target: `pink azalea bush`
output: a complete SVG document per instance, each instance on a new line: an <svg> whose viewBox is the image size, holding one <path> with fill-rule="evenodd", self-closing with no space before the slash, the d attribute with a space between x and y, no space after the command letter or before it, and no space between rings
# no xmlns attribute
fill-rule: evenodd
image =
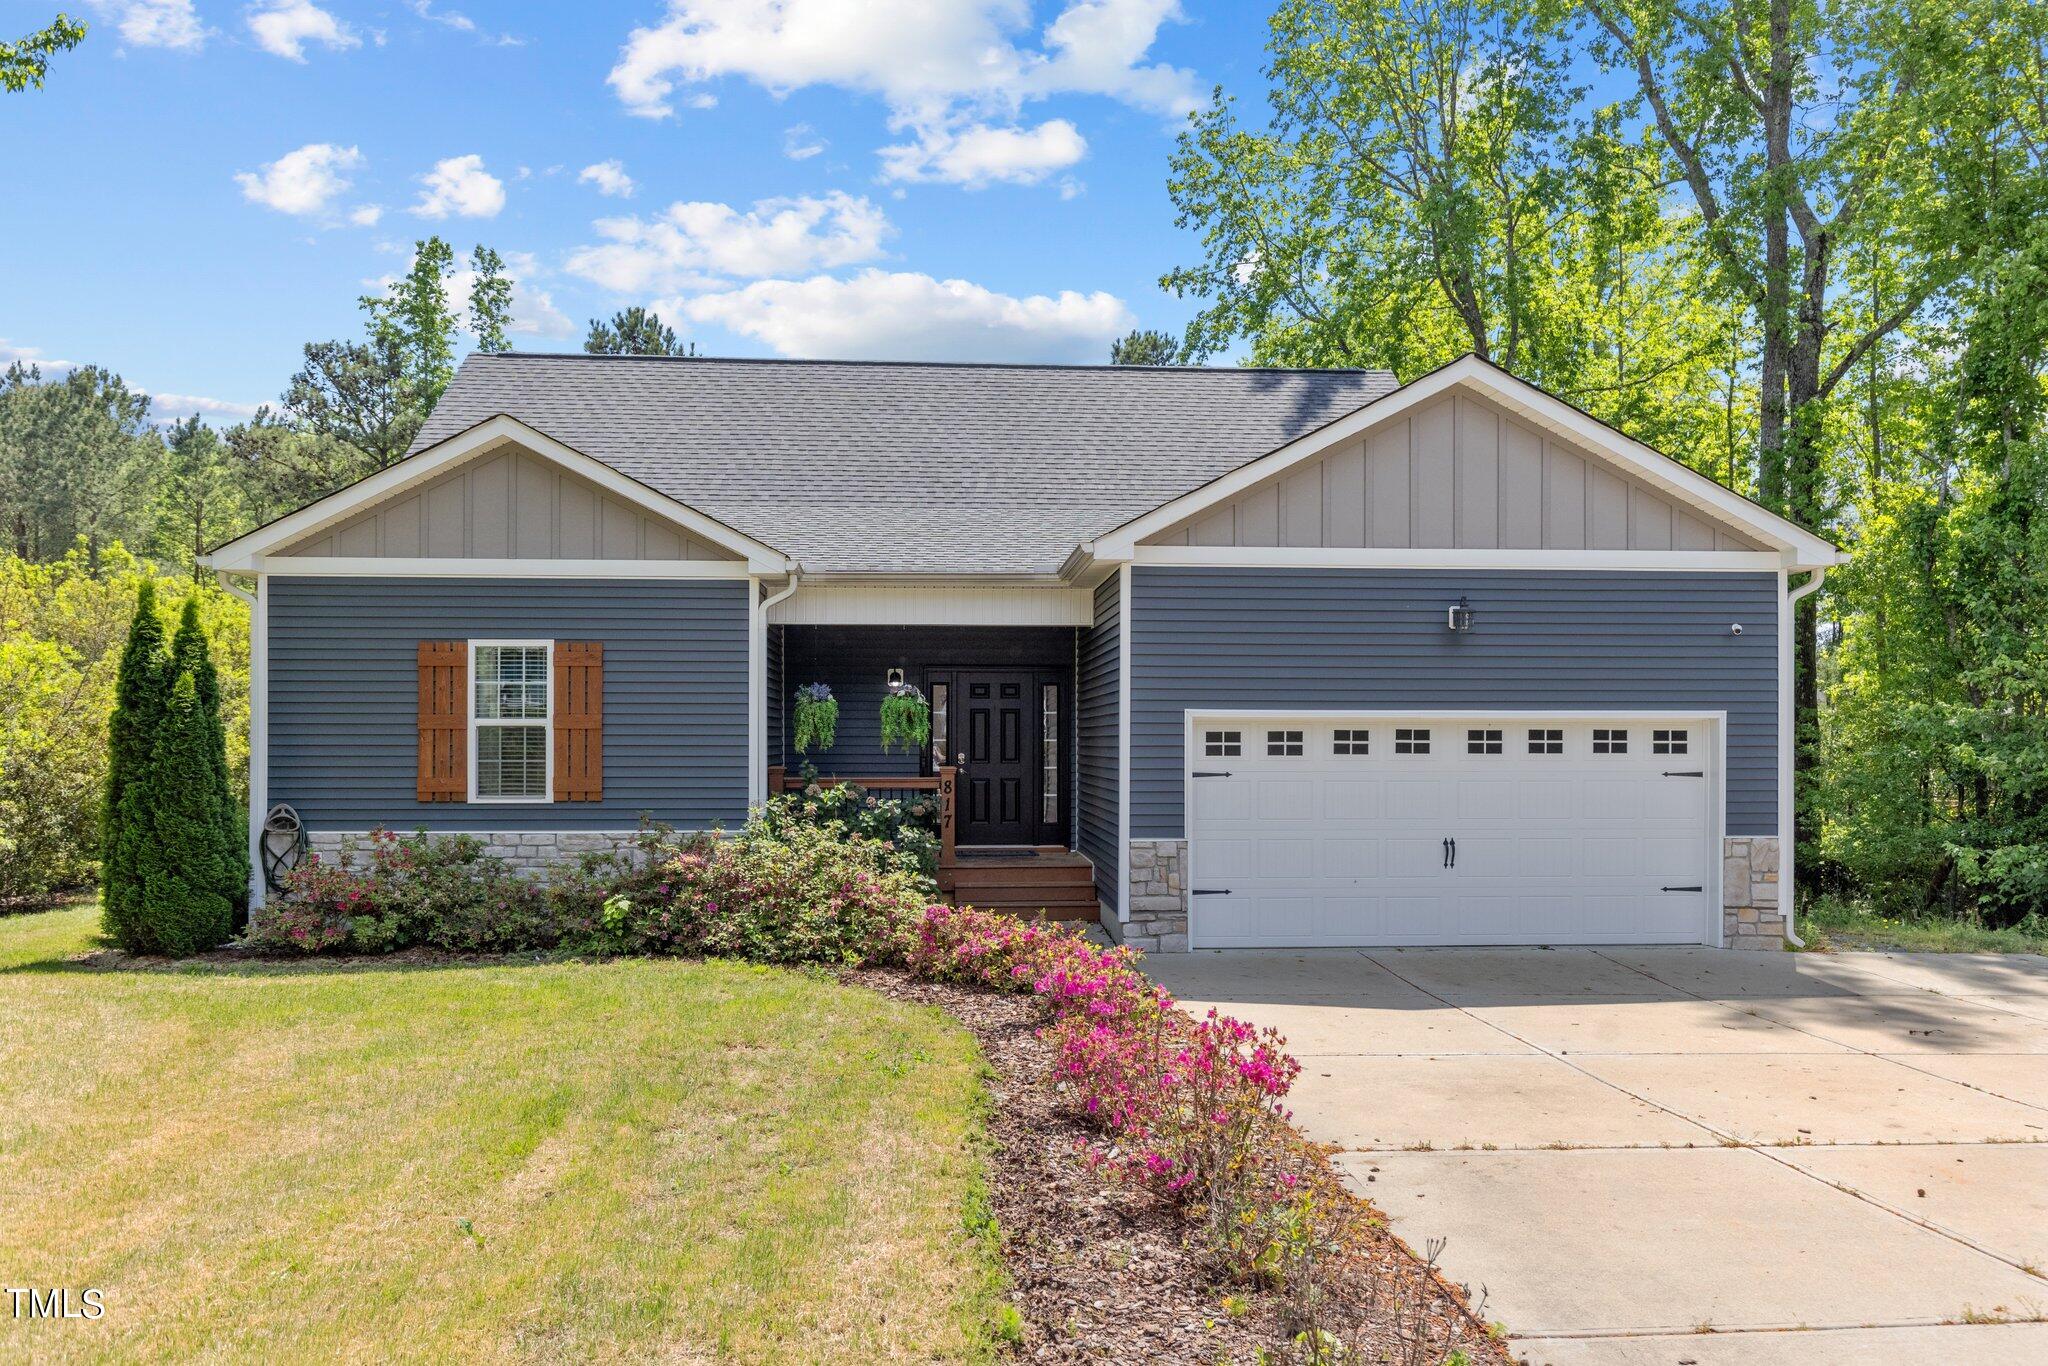
<svg viewBox="0 0 2048 1366"><path fill-rule="evenodd" d="M1193 1017L1138 971L1130 949L1097 947L1075 931L970 908L931 906L906 938L903 960L913 975L1032 995L1046 1010L1048 1036L1056 1046L1056 1077L1076 1109L1103 1132L1102 1161L1188 1208L1210 1231L1213 1249L1232 1269L1246 1274L1259 1264L1268 1230L1294 1197L1293 1178L1274 1161L1274 1132L1289 1119L1282 1103L1300 1069L1279 1034L1215 1012Z"/></svg>

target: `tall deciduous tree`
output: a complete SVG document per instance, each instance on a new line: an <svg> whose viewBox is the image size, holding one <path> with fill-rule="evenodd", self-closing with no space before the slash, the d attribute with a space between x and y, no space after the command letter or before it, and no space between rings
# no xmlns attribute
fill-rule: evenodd
<svg viewBox="0 0 2048 1366"><path fill-rule="evenodd" d="M592 354L669 356L689 356L695 354L694 347L685 342L652 311L636 305L615 313L609 321L592 318L584 344L584 352Z"/></svg>
<svg viewBox="0 0 2048 1366"><path fill-rule="evenodd" d="M12 42L0 42L0 90L16 93L43 87L51 55L73 49L85 38L87 27L71 20L61 11L49 25Z"/></svg>
<svg viewBox="0 0 2048 1366"><path fill-rule="evenodd" d="M1572 54L1541 0L1285 0L1271 21L1268 111L1254 121L1222 90L1178 142L1168 183L1183 224L1201 232L1202 261L1166 274L1164 286L1208 301L1187 332L1187 351L1204 357L1245 336L1256 364L1384 366L1410 378L1466 351L1491 359L1613 421L1658 420L1645 439L1671 439L1675 450L1717 474L1729 469L1715 384L1727 321L1700 297L1697 265L1665 213L1663 159L1613 112L1588 110L1570 78Z"/></svg>
<svg viewBox="0 0 2048 1366"><path fill-rule="evenodd" d="M496 251L480 244L473 248L471 259L471 284L469 294L469 330L476 340L478 348L486 352L502 352L510 349L509 331L512 321L512 281L504 275L504 261Z"/></svg>
<svg viewBox="0 0 2048 1366"><path fill-rule="evenodd" d="M1584 0L1606 62L1627 74L1692 200L1700 243L1758 325L1758 490L1764 503L1811 528L1824 528L1830 512L1822 436L1826 403L1868 351L1921 312L1962 275L1967 259L1956 247L1956 197L1971 193L1985 137L2003 115L1972 88L1985 71L1971 49L1996 43L1999 9L1979 3L1873 6L1858 0L1732 0L1704 7L1673 0ZM1799 608L1797 643L1798 763L1803 772L1813 764L1818 721L1817 603L1810 597ZM1863 312L1861 289L1844 289L1844 267L1880 260L1904 265L1876 314ZM1801 813L1801 844L1811 842L1812 820ZM2008 79L1988 72L2001 92Z"/></svg>

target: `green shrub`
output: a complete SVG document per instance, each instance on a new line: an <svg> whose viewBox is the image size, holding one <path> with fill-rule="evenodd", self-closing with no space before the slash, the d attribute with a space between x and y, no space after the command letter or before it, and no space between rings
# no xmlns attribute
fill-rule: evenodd
<svg viewBox="0 0 2048 1366"><path fill-rule="evenodd" d="M285 952L345 951L372 955L417 946L462 953L542 950L590 940L601 900L573 873L547 883L519 872L504 860L486 853L482 842L470 835L417 833L402 837L378 828L363 841L345 840L338 860L313 858L285 876L281 895L267 906L243 942L258 949Z"/></svg>
<svg viewBox="0 0 2048 1366"><path fill-rule="evenodd" d="M936 874L940 843L938 833L938 798L934 795L910 801L875 798L860 784L824 785L814 783L801 792L771 799L756 812L753 819L771 831L778 832L800 824L813 826L838 825L849 833L886 846L890 863L930 878Z"/></svg>
<svg viewBox="0 0 2048 1366"><path fill-rule="evenodd" d="M120 943L131 951L183 956L216 948L233 934L234 903L221 889L232 882L231 862L221 847L217 800L212 785L211 730L191 672L179 673L155 732L146 774L127 785L120 798L123 835L133 839L134 894L120 926Z"/></svg>
<svg viewBox="0 0 2048 1366"><path fill-rule="evenodd" d="M163 628L156 606L155 583L145 578L137 588L134 611L116 675L113 710L108 721L106 775L101 823L101 878L103 926L110 939L133 952L149 952L151 937L141 927L145 881L140 858L151 833L149 778L155 741L167 711L171 681Z"/></svg>
<svg viewBox="0 0 2048 1366"><path fill-rule="evenodd" d="M220 711L221 689L206 633L201 623L196 596L183 602L178 626L170 645L170 668L175 675L189 674L193 678L198 712L204 727L204 805L211 811L211 839L218 852L213 864L219 875L218 891L239 909L245 907L250 879L246 813L234 790L228 766L225 731Z"/></svg>

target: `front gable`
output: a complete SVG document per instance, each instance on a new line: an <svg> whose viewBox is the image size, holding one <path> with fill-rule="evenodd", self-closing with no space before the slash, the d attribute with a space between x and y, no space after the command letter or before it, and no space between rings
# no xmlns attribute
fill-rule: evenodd
<svg viewBox="0 0 2048 1366"><path fill-rule="evenodd" d="M582 560L674 560L731 561L740 556L720 548L517 445L508 444L276 552L285 556Z"/></svg>
<svg viewBox="0 0 2048 1366"><path fill-rule="evenodd" d="M542 566L559 575L783 575L793 567L786 555L502 413L474 425L341 490L219 547L206 558L211 568L230 573L530 574Z"/></svg>
<svg viewBox="0 0 2048 1366"><path fill-rule="evenodd" d="M1367 548L1758 551L1762 544L1657 491L1581 445L1544 432L1473 392L1454 392L1388 420L1141 541L1141 545Z"/></svg>

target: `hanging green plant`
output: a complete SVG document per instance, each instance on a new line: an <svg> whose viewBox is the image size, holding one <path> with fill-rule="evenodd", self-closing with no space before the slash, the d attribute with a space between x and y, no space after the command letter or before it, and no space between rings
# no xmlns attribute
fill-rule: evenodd
<svg viewBox="0 0 2048 1366"><path fill-rule="evenodd" d="M891 684L881 704L880 713L882 747L885 753L900 743L906 752L917 753L928 743L931 732L930 707L921 690L909 683Z"/></svg>
<svg viewBox="0 0 2048 1366"><path fill-rule="evenodd" d="M796 689L793 744L799 754L805 754L814 748L820 750L830 749L835 742L839 705L827 684L811 683Z"/></svg>

